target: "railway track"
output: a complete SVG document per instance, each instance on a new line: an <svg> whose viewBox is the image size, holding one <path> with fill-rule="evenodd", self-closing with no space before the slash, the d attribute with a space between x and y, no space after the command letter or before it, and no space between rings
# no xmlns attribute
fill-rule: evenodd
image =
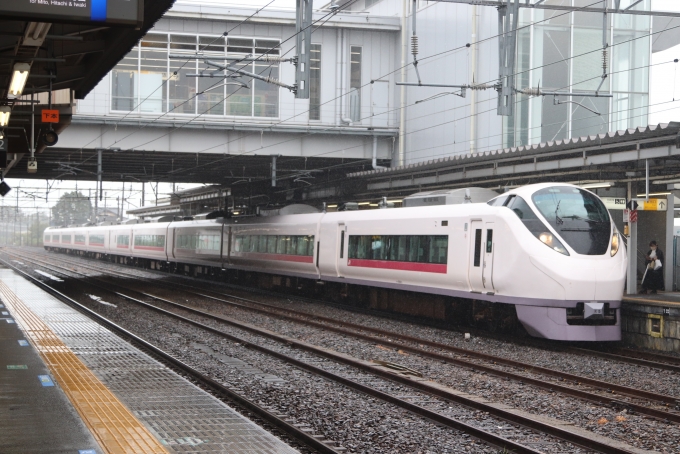
<svg viewBox="0 0 680 454"><path fill-rule="evenodd" d="M20 274L20 275L63 302L83 313L120 336L188 379L230 404L235 406L247 415L251 415L265 425L271 427L316 452L327 454L341 454L346 450L342 446L334 446L332 441L314 435L290 422L285 416L280 416L263 406L259 405L243 396L230 387L225 386L202 373L163 350L106 318L27 273L0 258L0 263Z"/></svg>
<svg viewBox="0 0 680 454"><path fill-rule="evenodd" d="M327 330L373 342L386 344L394 350L400 350L505 378L511 379L588 401L634 412L659 419L680 423L680 414L668 410L674 407L680 411L680 400L674 397L628 387L508 359L467 349L459 348L425 339L347 322L328 317L324 317L287 308L283 308L234 295L213 291L196 292L194 287L173 282L175 287L195 296L211 299L231 306ZM508 366L518 371L526 371L544 376L535 378L526 374L499 369L498 365ZM577 386L587 385L600 392L591 392L569 386L570 383ZM625 396L636 399L644 399L643 404L619 399L617 395ZM601 353L594 350L571 348L580 354ZM128 273L104 270L114 275L130 277ZM602 354L605 358L618 360L620 355ZM101 272L103 268L87 265L77 264ZM656 363L645 361L642 365L653 368ZM167 301L154 295L142 292L147 297ZM553 377L561 382L546 381L544 377ZM645 404L650 401L658 408L652 408ZM438 351L426 350L420 346L427 346ZM631 364L641 364L634 360ZM446 355L436 351L446 352ZM457 355L452 358L449 354Z"/></svg>
<svg viewBox="0 0 680 454"><path fill-rule="evenodd" d="M440 424L463 432L498 447L504 452L512 452L536 454L540 451L433 411L395 396L373 386L369 386L358 381L321 368L240 337L229 334L197 321L157 307L107 287L102 283L101 288L129 301L184 323L189 324L213 335L228 339L252 350L258 351L288 363L306 371L336 382L354 390L384 401ZM336 355L297 341L293 339L279 336L273 333L240 323L207 315L193 309L195 314L210 318L277 341L283 344L325 356L365 372L394 380L397 376L388 371L376 371L376 365ZM86 311L90 315L94 313L74 300L43 283L4 261L5 265L17 271L61 299ZM138 341L140 338L97 314L96 319L108 327L112 327L127 337ZM52 266L51 271L64 275L81 273L71 270L59 270ZM622 453L631 451L613 449L603 445L604 449L596 452ZM417 398L421 400L431 400L433 396L425 394ZM189 366L174 359L184 372ZM210 379L192 370L201 380ZM177 303L174 303L179 309L193 311ZM160 351L164 357L170 355L154 347L154 352ZM456 398L456 396L446 396L447 392L441 392L445 397ZM564 429L564 435L573 438L568 432ZM391 386L382 386L387 390ZM151 345L143 341L145 346ZM498 424L495 420L492 424ZM553 428L559 432L559 428Z"/></svg>
<svg viewBox="0 0 680 454"><path fill-rule="evenodd" d="M238 321L207 313L170 300L146 293L133 290L144 296L171 306L178 310L187 311L199 317L205 317L275 340L280 343L293 346L298 349L325 356L330 359L349 365L365 372L377 375L381 377L443 398L486 411L514 423L521 424L527 427L537 427L542 431L603 452L630 452L623 450L617 450L610 445L599 445L591 439L587 440L579 439L578 435L566 433L558 428L541 425L535 421L525 419L513 413L509 414L505 411L451 392L436 386L431 386L411 377L396 374L384 365L368 364L308 344L251 326ZM255 308L219 297L212 296L201 293L191 292L195 295L215 300L221 303L233 305L243 309L265 313L270 316L284 317L289 320L315 326L322 329L329 330L342 334L357 337L374 342L385 342L387 336L395 339L400 337L402 341L406 340L422 344L430 342L423 339L396 335L396 333L377 330L365 326L342 323L337 320L291 311L294 315L281 314L281 309L254 301L229 295L233 299L239 299L260 307ZM404 344L395 344L393 340L389 345L393 348L405 349L413 353L465 367L472 368L515 380L521 380L537 386L570 395L602 404L612 405L619 405L652 416L667 419L670 414L672 419L675 414L664 412L655 412L651 409L623 401L617 401L609 397L599 396L570 388L546 383L536 379L531 379L525 376L506 372L458 358L454 358ZM452 351L460 355L467 356L472 354L495 363L498 358L487 355L481 355L476 352L459 349L451 350L452 347L434 343L430 343L432 347ZM115 292L120 296L129 300L169 315L166 311L143 301L120 292ZM434 420L438 417L427 413L427 409L417 408L407 405L403 407ZM516 367L534 367L529 365L510 363L506 360L500 359L501 363L511 364ZM198 323L174 314L174 315L186 323ZM357 390L369 393L373 392L354 385ZM358 331L372 331L374 334L362 334ZM234 341L247 343L247 340L239 339ZM472 435L484 440L483 435ZM57 269L53 268L54 272L64 272ZM68 272L74 273L76 271L64 269ZM649 397L646 393L641 393L644 397ZM333 327L328 324L342 325ZM349 387L350 383L342 383ZM112 284L105 282L104 286ZM449 421L449 427L454 427ZM77 263L78 266L88 267ZM317 321L309 320L314 317ZM296 367L303 367L300 363ZM98 267L89 267L94 270ZM607 387L612 385L604 383ZM375 334L382 336L377 338ZM116 291L111 289L107 291Z"/></svg>

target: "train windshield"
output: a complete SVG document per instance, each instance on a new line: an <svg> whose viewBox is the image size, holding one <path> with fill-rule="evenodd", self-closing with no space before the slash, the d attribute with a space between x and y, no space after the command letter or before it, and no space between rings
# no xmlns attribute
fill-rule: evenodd
<svg viewBox="0 0 680 454"><path fill-rule="evenodd" d="M564 241L579 254L588 255L603 255L608 251L611 235L611 223L609 213L600 199L596 196L579 188L558 186L546 188L538 191L532 196L532 200L546 221L557 231Z"/></svg>

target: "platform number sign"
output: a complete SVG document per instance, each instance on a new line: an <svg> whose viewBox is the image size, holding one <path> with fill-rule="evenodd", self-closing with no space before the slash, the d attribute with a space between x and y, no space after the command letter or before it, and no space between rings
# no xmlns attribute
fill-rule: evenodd
<svg viewBox="0 0 680 454"><path fill-rule="evenodd" d="M663 315L668 316L670 316L670 308L663 308Z"/></svg>

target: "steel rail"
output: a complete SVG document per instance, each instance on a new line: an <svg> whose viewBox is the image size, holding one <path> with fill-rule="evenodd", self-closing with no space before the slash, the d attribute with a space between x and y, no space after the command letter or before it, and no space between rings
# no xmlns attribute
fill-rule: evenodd
<svg viewBox="0 0 680 454"><path fill-rule="evenodd" d="M465 397L442 387L405 377L383 369L375 365L336 352L285 336L280 335L231 318L214 315L168 300L163 300L165 304L238 328L311 353L326 357L335 361L430 394L468 407L487 412L505 420L551 435L566 441L605 453L630 453L635 452L595 439L531 418L476 400ZM111 289L106 289L118 296L147 308L224 337L250 348L286 361L311 372L320 373L327 378L333 379L334 374L236 336L228 334L211 327ZM392 403L450 427L457 428L497 446L499 441L492 441L482 437L491 436L506 443L506 439L476 428L469 426L472 430L484 432L480 434L468 432L467 424L461 422L386 394ZM343 377L338 377L340 383L381 399L383 392L352 381ZM517 452L537 452L518 443ZM447 419L455 422L458 427L446 423ZM82 274L75 271L66 269L70 273Z"/></svg>
<svg viewBox="0 0 680 454"><path fill-rule="evenodd" d="M104 326L130 342L160 358L175 369L197 381L212 391L227 398L288 435L302 443L324 454L342 454L343 451L337 450L306 432L235 392L235 391L206 376L163 350L113 322L67 296L36 278L12 265L0 258L0 262L43 290Z"/></svg>
<svg viewBox="0 0 680 454"><path fill-rule="evenodd" d="M493 445L513 452L531 454L541 454L533 449L454 419L448 417L395 397L376 389L337 375L265 347L260 346L240 337L228 334L217 329L158 307L111 289L105 289L122 298L157 312L238 343L245 347L272 356L315 374L342 384L348 387L398 406L443 425L462 431ZM88 314L94 312L72 299L24 272L19 270L0 259L2 263L28 277L35 282L39 282L42 288L60 295L86 310ZM253 329L255 333L290 345L292 340L288 337L284 341L273 333L266 334L260 329L235 322L233 326L249 331ZM225 323L230 322L220 317L207 315L197 310L186 307L178 303L167 303ZM372 366L365 364L360 369L368 368L366 372L375 372ZM617 453L627 453L630 451L610 451ZM392 374L388 373L387 379L392 379ZM72 270L66 270L72 273L82 274ZM130 333L137 340L137 335ZM103 317L97 316L104 320L108 320ZM57 271L62 274L66 273Z"/></svg>
<svg viewBox="0 0 680 454"><path fill-rule="evenodd" d="M680 358L664 355L655 354L646 352L639 354L651 358L657 359L654 361L633 356L635 352L626 352L625 349L612 349L620 353L616 353L596 350L589 348L585 348L569 347L566 351L584 355L584 354L624 362L676 372L680 372ZM676 364L668 364L672 362Z"/></svg>
<svg viewBox="0 0 680 454"><path fill-rule="evenodd" d="M465 406L486 412L503 419L588 448L608 453L628 453L633 451L618 448L574 433L546 423L519 415L510 411L456 394L446 389L388 371L367 362L286 336L280 335L252 325L226 317L213 315L166 299L165 304L196 314L278 342L305 351L345 364L363 371ZM378 390L337 375L234 335L229 334L191 319L166 310L119 292L114 292L120 297L169 316L237 342L246 347L275 357L295 365L303 369L333 380L374 397L379 398L453 428L456 428L497 446L505 447L511 443L515 452L537 452L532 449L503 438L395 397Z"/></svg>
<svg viewBox="0 0 680 454"><path fill-rule="evenodd" d="M296 314L302 317L308 317L361 331L368 331L382 336L395 338L451 352L517 368L533 373L539 373L571 381L579 384L583 383L608 392L615 392L637 398L642 398L674 405L680 409L680 399L670 396L637 389L556 370L504 358L435 342L430 340L348 322L341 321L331 318L279 307L245 298L209 290L209 292L255 304L275 310ZM544 388L550 389L559 387L565 393L602 403L608 403L613 406L621 408L628 408L653 417L680 422L680 414L672 413L598 395L556 384L552 384L539 380L471 362L437 354L400 344L398 348L405 349L441 360L455 361L460 365L510 378L523 380ZM203 297L219 300L224 303L236 304L219 298L190 290L188 291ZM107 273L130 277L130 273L122 273L111 270L105 270ZM195 288L186 284L172 283L175 287ZM648 367L657 367L656 363L649 362ZM89 265L79 265L93 269L98 269ZM380 341L369 336L367 340ZM390 342L390 346L398 346L394 342ZM251 307L243 306L251 310L258 310ZM323 325L323 329L329 329L327 325ZM361 335L353 333L352 335L361 337ZM146 294L150 297L158 298L152 295Z"/></svg>

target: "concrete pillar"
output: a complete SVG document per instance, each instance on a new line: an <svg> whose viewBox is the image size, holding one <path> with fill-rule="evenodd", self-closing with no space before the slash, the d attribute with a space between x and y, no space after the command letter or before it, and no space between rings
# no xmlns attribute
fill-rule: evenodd
<svg viewBox="0 0 680 454"><path fill-rule="evenodd" d="M637 253L637 223L630 223L630 235L628 241L628 261L629 259L627 278L627 294L632 295L637 293L637 260L638 262Z"/></svg>
<svg viewBox="0 0 680 454"><path fill-rule="evenodd" d="M666 250L663 251L665 255L664 272L665 291L673 291L673 270L674 272L673 259L674 252L673 248L674 228L674 209L675 203L673 194L667 196L668 204L667 203L666 222L666 232L665 236Z"/></svg>

